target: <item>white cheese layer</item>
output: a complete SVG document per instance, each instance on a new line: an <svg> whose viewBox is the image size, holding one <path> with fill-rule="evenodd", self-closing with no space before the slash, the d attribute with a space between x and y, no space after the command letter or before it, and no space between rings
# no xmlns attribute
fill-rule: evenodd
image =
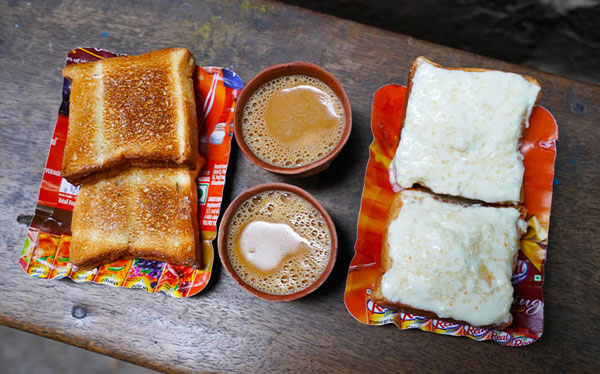
<svg viewBox="0 0 600 374"><path fill-rule="evenodd" d="M496 71L472 72L439 68L421 59L412 81L412 86L406 110L406 117L399 144L390 168L391 180L404 188L409 188L416 182L438 193L459 196L490 202L519 201L524 171L519 145L523 121L528 118L541 88L517 74Z"/></svg>
<svg viewBox="0 0 600 374"><path fill-rule="evenodd" d="M510 307L513 300L513 288L511 283L512 267L517 248L519 211L512 207L503 208L468 206L436 200L430 194L417 191L402 191L402 206L397 217L390 224L387 239L392 266L382 277L381 288L383 296L390 301L433 312L443 318L450 318L465 321L474 326L482 326L501 323L510 318Z"/></svg>

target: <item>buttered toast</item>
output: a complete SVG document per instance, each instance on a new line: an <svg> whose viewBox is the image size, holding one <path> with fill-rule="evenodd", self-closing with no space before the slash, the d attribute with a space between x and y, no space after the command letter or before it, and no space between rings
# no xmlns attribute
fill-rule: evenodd
<svg viewBox="0 0 600 374"><path fill-rule="evenodd" d="M195 67L194 57L186 48L173 48L149 52L138 56L126 56L69 65L63 69L63 75L71 81L69 124L61 175L71 183L78 184L93 175L102 172L123 170L130 166L162 166L194 168L198 151L197 136L198 130L192 77Z"/></svg>
<svg viewBox="0 0 600 374"><path fill-rule="evenodd" d="M389 169L391 183L398 189L419 185L439 194L457 196L489 203L512 204L523 202L523 192L522 188L524 168L520 151L520 141L524 130L528 125L528 118L541 92L540 85L534 78L513 73L481 69L458 69L446 68L419 56L413 63L409 77L407 100L399 144Z"/></svg>
<svg viewBox="0 0 600 374"><path fill-rule="evenodd" d="M511 279L519 248L519 240L526 227L524 220L526 212L524 208L469 205L455 201L444 200L430 193L419 190L404 190L395 195L387 219L382 244L380 274L370 299L380 305L423 316L484 327L503 328L511 324L510 308L513 301L513 290Z"/></svg>
<svg viewBox="0 0 600 374"><path fill-rule="evenodd" d="M174 264L192 266L200 264L200 244L197 213L197 190L195 180L196 172L183 168L131 168L116 176L110 177L83 184L79 192L73 214L71 227L72 235L70 250L70 259L73 264L83 268L91 268L123 258L141 258L168 262Z"/></svg>

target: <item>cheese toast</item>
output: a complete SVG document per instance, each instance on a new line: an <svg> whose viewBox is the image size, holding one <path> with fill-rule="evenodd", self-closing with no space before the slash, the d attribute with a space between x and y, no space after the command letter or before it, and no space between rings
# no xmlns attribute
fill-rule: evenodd
<svg viewBox="0 0 600 374"><path fill-rule="evenodd" d="M510 308L513 301L513 290L511 279L519 249L519 239L526 229L525 208L467 205L462 202L445 200L422 190L411 189L402 191L395 195L387 219L382 244L380 274L370 297L375 303L409 313L454 322L464 323L480 327L504 328L512 323Z"/></svg>
<svg viewBox="0 0 600 374"><path fill-rule="evenodd" d="M515 204L523 201L523 166L520 142L524 130L528 125L528 118L541 92L539 83L532 77L506 72L482 69L460 69L446 68L419 56L413 63L409 77L406 107L398 146L390 167L390 179L396 190L419 185L439 194L457 196L488 203Z"/></svg>

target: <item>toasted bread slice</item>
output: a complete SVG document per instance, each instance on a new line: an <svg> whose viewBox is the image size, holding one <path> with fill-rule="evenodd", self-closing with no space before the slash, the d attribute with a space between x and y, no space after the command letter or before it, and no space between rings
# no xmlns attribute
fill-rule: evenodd
<svg viewBox="0 0 600 374"><path fill-rule="evenodd" d="M174 171L162 169L138 169L134 177L134 183L139 180L143 187L137 191L136 198L132 201L131 234L130 251L133 257L156 259L176 264L190 266L196 264L199 259L199 235L197 217L197 189L194 179L189 171L181 169Z"/></svg>
<svg viewBox="0 0 600 374"><path fill-rule="evenodd" d="M194 172L184 168L131 168L119 175L83 184L77 198L71 225L72 237L70 252L70 259L73 264L83 268L90 268L122 258L142 258L167 262L180 265L193 266L200 263L200 243L197 216L197 192Z"/></svg>
<svg viewBox="0 0 600 374"><path fill-rule="evenodd" d="M76 185L94 174L114 170L121 170L131 166L173 166L194 168L198 149L198 133L192 76L195 68L194 58L186 48L173 48L155 51L136 56L117 57L91 62L67 65L62 74L72 82L70 98L68 134L63 159L62 176Z"/></svg>
<svg viewBox="0 0 600 374"><path fill-rule="evenodd" d="M539 83L532 77L511 73L482 69L459 69L445 68L419 56L413 63L409 77L406 109L397 150L390 167L390 179L396 188L410 188L416 184L427 188L436 193L462 197L489 203L510 204L522 202L524 197L522 188L524 168L520 151L520 142L530 114L541 92Z"/></svg>
<svg viewBox="0 0 600 374"><path fill-rule="evenodd" d="M423 316L482 327L504 328L512 323L510 309L513 299L512 274L514 270L519 249L519 240L526 226L523 220L527 211L523 208L468 205L455 201L443 200L432 194L419 190L404 190L395 196L388 215L382 243L380 274L371 296L372 300L380 305Z"/></svg>
<svg viewBox="0 0 600 374"><path fill-rule="evenodd" d="M70 260L73 264L86 268L91 268L98 265L111 262L128 255L130 236L130 202L134 197L134 187L124 183L122 179L113 178L113 180L103 180L82 186L78 195L72 218L71 226L72 236L70 250Z"/></svg>

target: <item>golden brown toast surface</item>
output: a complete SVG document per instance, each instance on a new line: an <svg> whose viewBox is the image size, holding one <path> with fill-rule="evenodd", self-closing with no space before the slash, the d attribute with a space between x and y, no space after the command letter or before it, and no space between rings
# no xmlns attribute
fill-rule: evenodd
<svg viewBox="0 0 600 374"><path fill-rule="evenodd" d="M119 175L84 184L79 192L73 213L70 255L72 264L85 268L93 267L122 258L142 258L167 262L180 265L193 266L200 263L200 244L197 217L197 192L193 171L181 168L132 168Z"/></svg>
<svg viewBox="0 0 600 374"><path fill-rule="evenodd" d="M123 169L131 165L140 166L182 166L194 168L197 154L197 123L192 76L195 68L194 58L188 50L183 48L174 48L150 52L137 56L116 57L87 63L71 64L63 69L63 75L72 81L70 101L69 126L63 161L62 176L74 183L79 183L92 174L113 169Z"/></svg>

